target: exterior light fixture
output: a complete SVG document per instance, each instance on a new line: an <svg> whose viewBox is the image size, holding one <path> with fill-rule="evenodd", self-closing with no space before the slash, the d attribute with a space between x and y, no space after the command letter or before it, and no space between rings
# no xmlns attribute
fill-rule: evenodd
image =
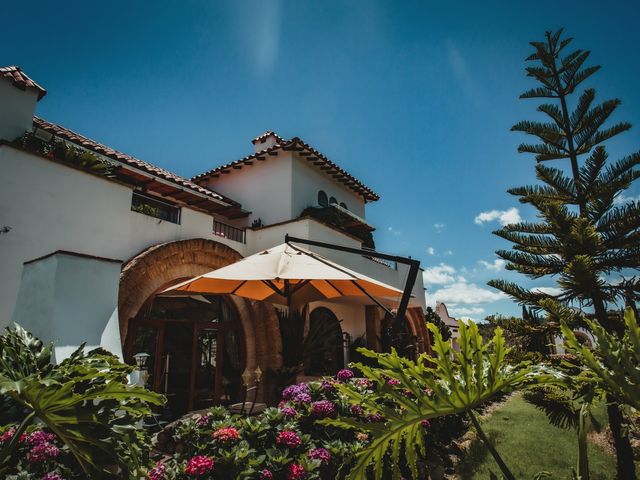
<svg viewBox="0 0 640 480"><path fill-rule="evenodd" d="M254 371L255 379L257 383L260 383L262 375L262 372L259 366L258 365Z"/></svg>
<svg viewBox="0 0 640 480"><path fill-rule="evenodd" d="M146 353L142 352L134 355L135 362L139 369L141 369L141 370L146 368L146 364L150 355Z"/></svg>

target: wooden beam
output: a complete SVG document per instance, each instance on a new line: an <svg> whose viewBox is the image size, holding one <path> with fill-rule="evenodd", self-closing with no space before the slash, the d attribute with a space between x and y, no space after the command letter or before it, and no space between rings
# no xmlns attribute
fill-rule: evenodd
<svg viewBox="0 0 640 480"><path fill-rule="evenodd" d="M278 151L276 150L274 151L270 151L269 150L268 155L272 156L276 156L278 155Z"/></svg>
<svg viewBox="0 0 640 480"><path fill-rule="evenodd" d="M236 170L240 170L242 167L242 165L236 164L235 166L234 164L232 168Z"/></svg>

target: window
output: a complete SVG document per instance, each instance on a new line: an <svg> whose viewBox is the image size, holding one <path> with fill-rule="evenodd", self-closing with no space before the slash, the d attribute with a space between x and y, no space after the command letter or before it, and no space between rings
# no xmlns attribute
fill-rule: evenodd
<svg viewBox="0 0 640 480"><path fill-rule="evenodd" d="M320 206L324 207L328 206L328 198L326 193L322 190L321 189L318 193L318 197L317 201Z"/></svg>
<svg viewBox="0 0 640 480"><path fill-rule="evenodd" d="M140 192L134 191L132 197L131 210L139 213L153 217L173 223L180 224L180 208L149 195L144 194Z"/></svg>
<svg viewBox="0 0 640 480"><path fill-rule="evenodd" d="M343 336L340 322L332 311L324 307L318 307L311 312L309 319L309 332L306 340L310 346L304 362L305 372L308 375L333 375L339 370L344 367L344 351Z"/></svg>
<svg viewBox="0 0 640 480"><path fill-rule="evenodd" d="M330 204L338 204L337 200L336 198L332 196L329 201Z"/></svg>
<svg viewBox="0 0 640 480"><path fill-rule="evenodd" d="M348 209L347 205L343 202L342 203L341 201L340 206L346 210L348 210Z"/></svg>

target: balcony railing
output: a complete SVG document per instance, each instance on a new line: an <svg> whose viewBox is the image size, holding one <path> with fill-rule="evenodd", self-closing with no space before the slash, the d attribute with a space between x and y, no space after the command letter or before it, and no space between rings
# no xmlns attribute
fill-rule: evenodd
<svg viewBox="0 0 640 480"><path fill-rule="evenodd" d="M242 228L238 228L216 220L214 220L213 225L213 234L219 237L225 238L241 243L246 243L246 230Z"/></svg>

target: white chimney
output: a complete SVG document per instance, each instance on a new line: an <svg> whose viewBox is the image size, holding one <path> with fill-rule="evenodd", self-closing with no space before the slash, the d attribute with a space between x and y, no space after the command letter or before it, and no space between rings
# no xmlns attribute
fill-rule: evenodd
<svg viewBox="0 0 640 480"><path fill-rule="evenodd" d="M37 84L16 66L0 67L0 140L12 141L32 129L33 119L37 101L46 95L46 90Z"/></svg>
<svg viewBox="0 0 640 480"><path fill-rule="evenodd" d="M268 131L253 139L252 142L255 148L255 152L259 152L272 147L278 144L284 143L284 139L274 132Z"/></svg>

